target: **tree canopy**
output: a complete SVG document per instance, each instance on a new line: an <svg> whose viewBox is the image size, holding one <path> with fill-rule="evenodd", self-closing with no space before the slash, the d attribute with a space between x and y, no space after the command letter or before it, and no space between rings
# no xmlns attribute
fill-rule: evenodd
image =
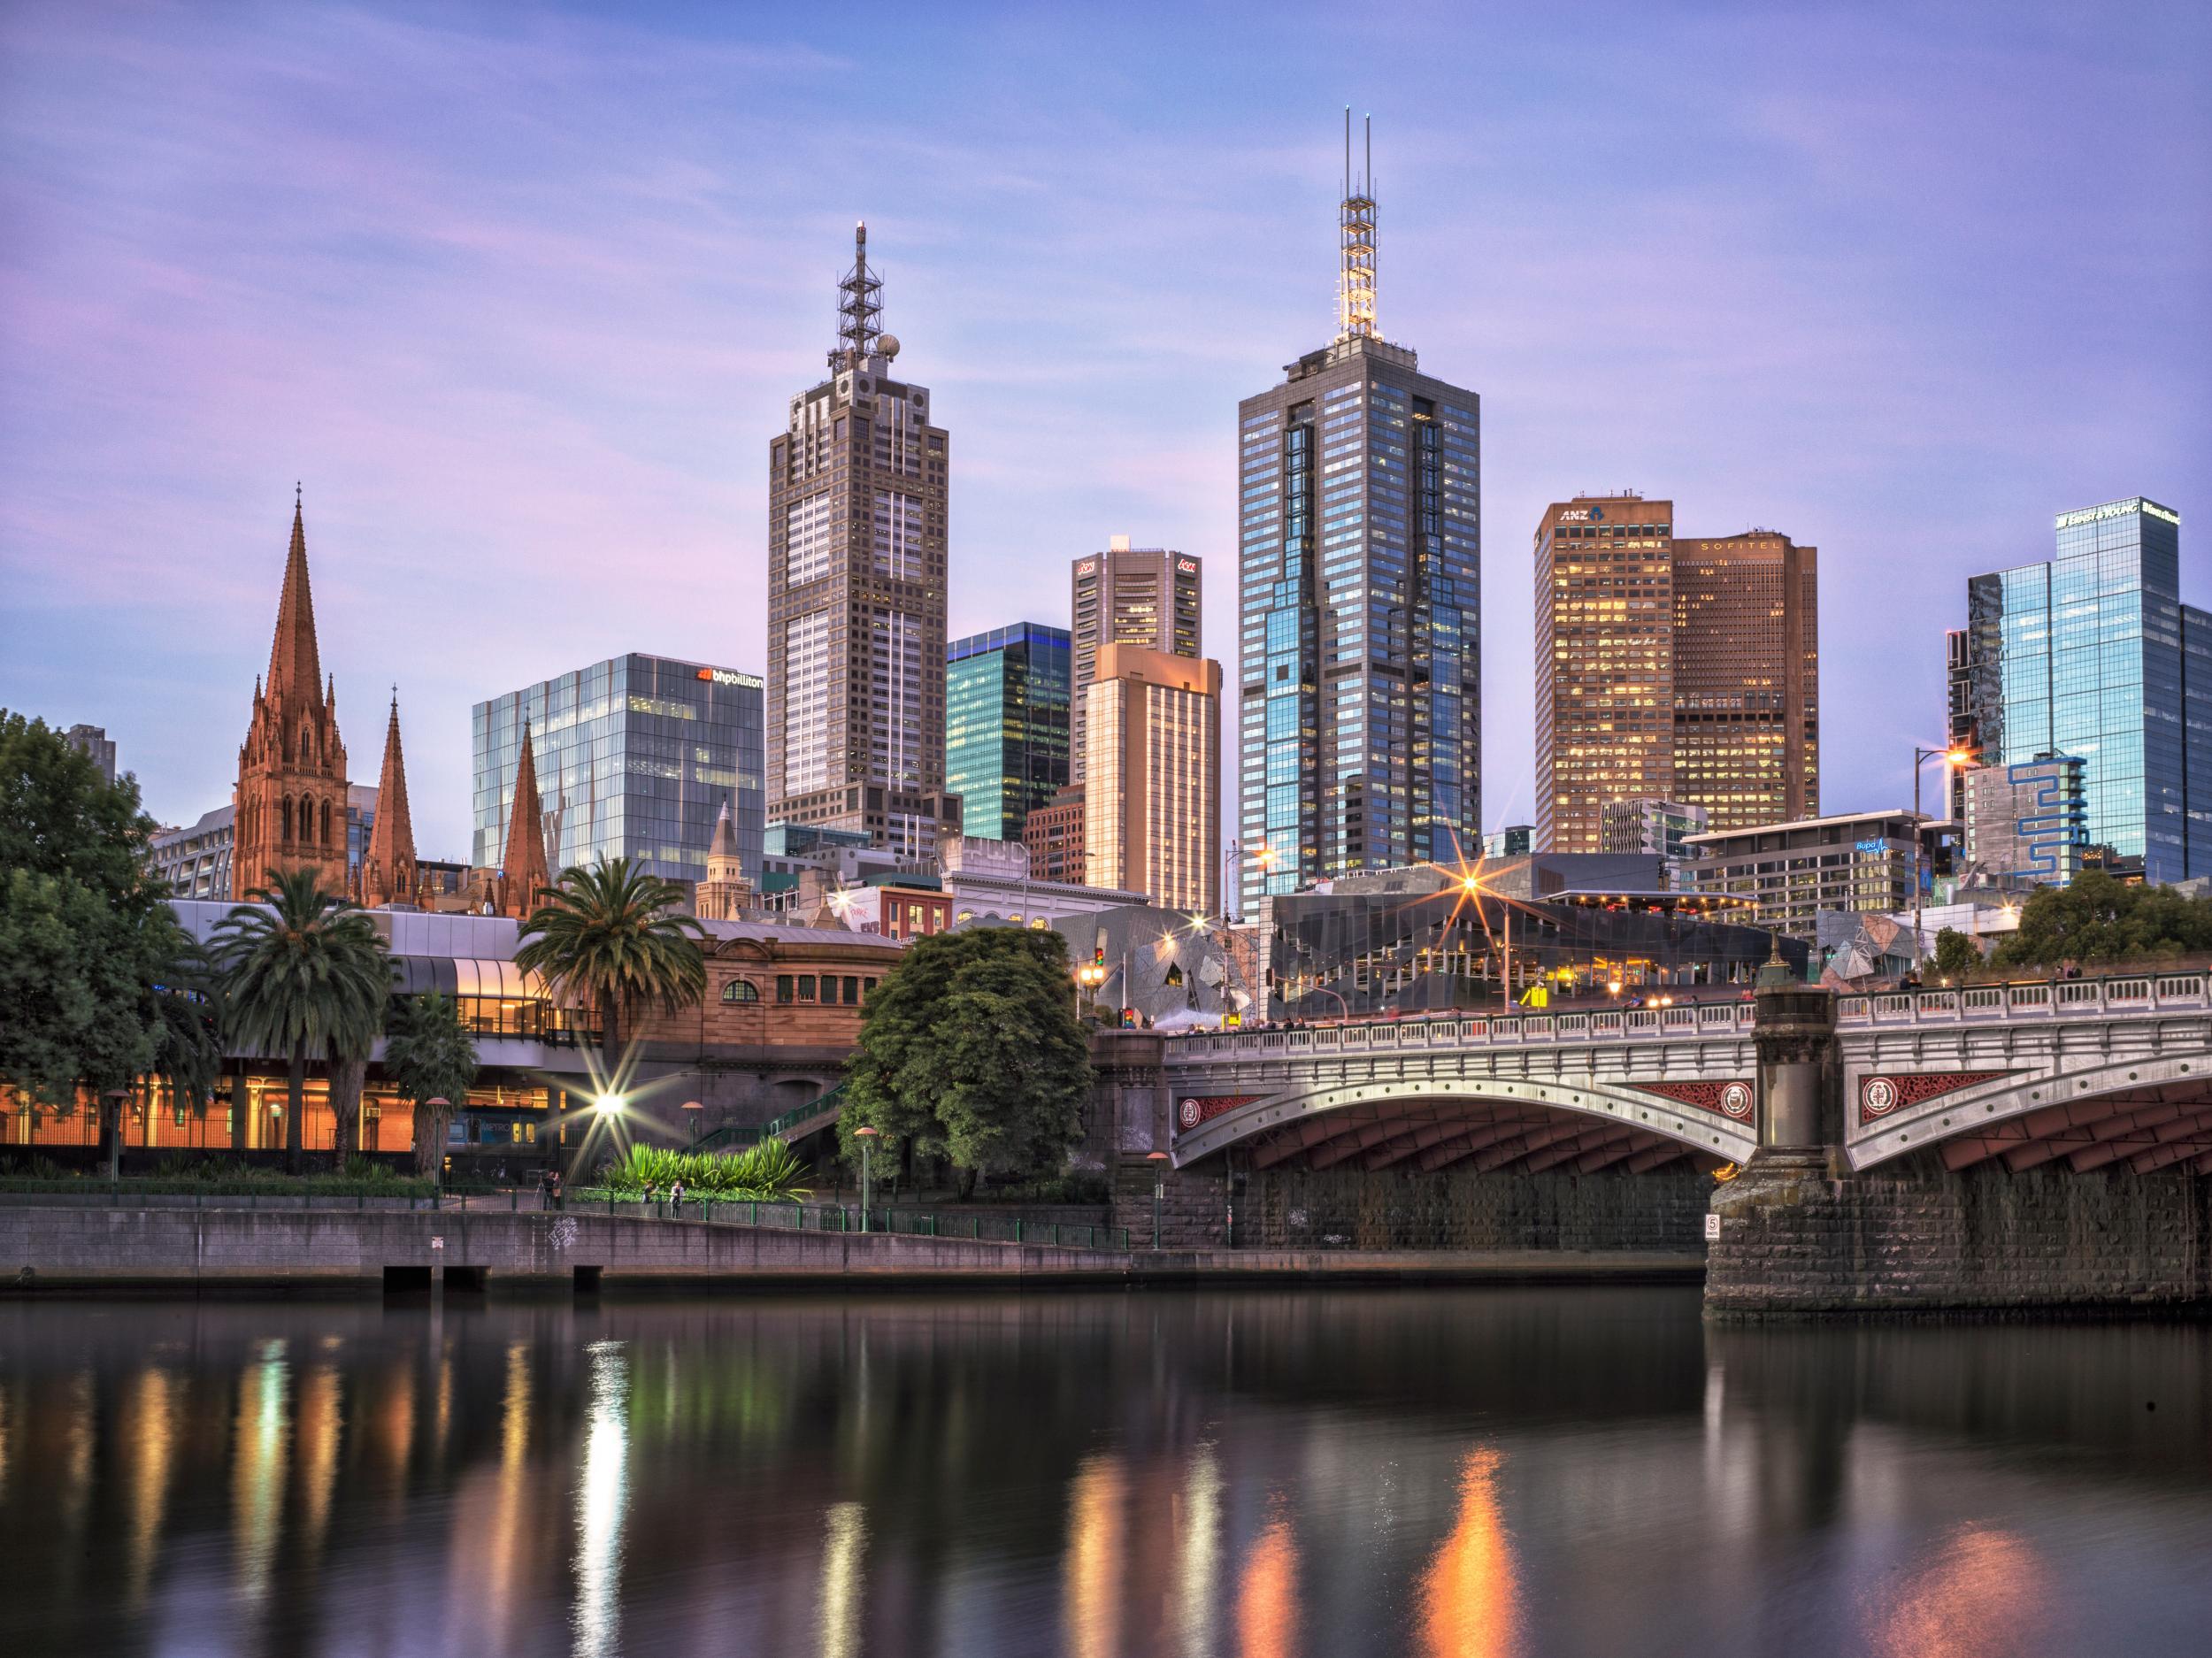
<svg viewBox="0 0 2212 1658"><path fill-rule="evenodd" d="M1057 1171L1080 1135L1080 1110L1091 1085L1087 1040L1076 1017L1064 944L1056 933L1037 929L978 928L917 940L869 1000L858 1045L848 1065L848 1103L840 1118L840 1140L851 1156L856 1129L864 1125L881 1131L887 1153L909 1146L920 1154L947 1157L968 1186L978 1173L1004 1178Z"/></svg>
<svg viewBox="0 0 2212 1658"><path fill-rule="evenodd" d="M395 1000L389 1010L385 1069L397 1093L413 1107L415 1155L418 1171L427 1173L439 1165L446 1142L447 1124L452 1111L464 1104L479 1067L477 1051L459 1017L457 1004L441 994L434 993ZM431 1107L432 1100L444 1100L443 1108Z"/></svg>
<svg viewBox="0 0 2212 1658"><path fill-rule="evenodd" d="M1956 929L1945 926L1937 933L1934 944L1933 964L1936 971L1946 976L1955 976L1970 972L1983 966L1983 956L1980 948L1971 936Z"/></svg>
<svg viewBox="0 0 2212 1658"><path fill-rule="evenodd" d="M672 1014L697 1002L705 989L705 963L698 941L705 929L684 910L681 887L620 857L564 870L542 905L523 922L517 965L541 975L558 996L598 1014L610 1074L617 1065L620 1033L650 1006Z"/></svg>
<svg viewBox="0 0 2212 1658"><path fill-rule="evenodd" d="M2041 887L2023 906L2018 931L2001 943L1990 959L1998 967L2055 966L2070 962L2084 964L2124 962L2212 951L2212 898L2187 898L2168 887L2125 885L2101 871L2089 871L2064 887Z"/></svg>
<svg viewBox="0 0 2212 1658"><path fill-rule="evenodd" d="M173 981L188 942L165 902L166 892L146 865L146 850L154 825L142 811L134 779L108 783L93 762L42 721L0 709L0 1082L41 1101L67 1105L81 1084L99 1094L155 1070L173 1043L165 1010L154 988Z"/></svg>

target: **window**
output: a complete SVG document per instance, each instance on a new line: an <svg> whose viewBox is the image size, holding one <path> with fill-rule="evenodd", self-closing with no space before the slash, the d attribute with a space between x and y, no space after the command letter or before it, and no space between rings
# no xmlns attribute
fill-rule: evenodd
<svg viewBox="0 0 2212 1658"><path fill-rule="evenodd" d="M758 988L752 981L741 978L730 980L722 990L722 1000L726 1003L757 1003L760 1000Z"/></svg>
<svg viewBox="0 0 2212 1658"><path fill-rule="evenodd" d="M795 980L792 975L779 975L777 979L777 992L776 1000L779 1004L791 1004L795 998L794 994Z"/></svg>
<svg viewBox="0 0 2212 1658"><path fill-rule="evenodd" d="M841 979L843 1005L858 1006L861 1000L860 979L856 976L845 976Z"/></svg>
<svg viewBox="0 0 2212 1658"><path fill-rule="evenodd" d="M797 1000L803 1003L816 1002L817 979L815 975L802 975L797 977Z"/></svg>
<svg viewBox="0 0 2212 1658"><path fill-rule="evenodd" d="M879 980L872 977L864 978L863 984L863 992L864 997L873 991Z"/></svg>

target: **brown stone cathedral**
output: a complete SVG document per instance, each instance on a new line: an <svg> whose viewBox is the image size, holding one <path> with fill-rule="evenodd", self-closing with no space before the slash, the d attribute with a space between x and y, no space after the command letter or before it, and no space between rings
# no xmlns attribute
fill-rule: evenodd
<svg viewBox="0 0 2212 1658"><path fill-rule="evenodd" d="M335 714L334 682L326 682L320 671L301 510L297 501L265 687L257 681L250 727L242 750L234 800L233 899L240 902L280 873L309 867L320 872L326 889L342 894L348 887L346 756Z"/></svg>

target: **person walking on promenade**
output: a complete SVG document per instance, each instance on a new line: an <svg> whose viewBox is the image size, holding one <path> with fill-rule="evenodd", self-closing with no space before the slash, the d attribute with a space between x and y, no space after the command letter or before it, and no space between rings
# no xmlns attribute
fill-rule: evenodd
<svg viewBox="0 0 2212 1658"><path fill-rule="evenodd" d="M671 1189L671 1207L674 1217L680 1218L680 1213L685 1194L682 1181L680 1177L672 1184Z"/></svg>

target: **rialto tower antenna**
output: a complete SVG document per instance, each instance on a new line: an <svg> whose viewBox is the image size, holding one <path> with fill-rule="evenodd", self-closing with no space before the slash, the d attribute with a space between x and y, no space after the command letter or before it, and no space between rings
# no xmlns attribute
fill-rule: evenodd
<svg viewBox="0 0 2212 1658"><path fill-rule="evenodd" d="M829 353L829 366L833 371L874 354L879 335L881 278L868 266L865 249L866 237L864 220L856 225L856 263L840 282L839 346Z"/></svg>
<svg viewBox="0 0 2212 1658"><path fill-rule="evenodd" d="M1345 192L1340 211L1340 264L1338 297L1340 339L1376 336L1377 278L1377 216L1371 170L1371 116L1364 118L1364 154L1362 174L1356 192L1352 167L1351 111L1348 105L1345 113Z"/></svg>

